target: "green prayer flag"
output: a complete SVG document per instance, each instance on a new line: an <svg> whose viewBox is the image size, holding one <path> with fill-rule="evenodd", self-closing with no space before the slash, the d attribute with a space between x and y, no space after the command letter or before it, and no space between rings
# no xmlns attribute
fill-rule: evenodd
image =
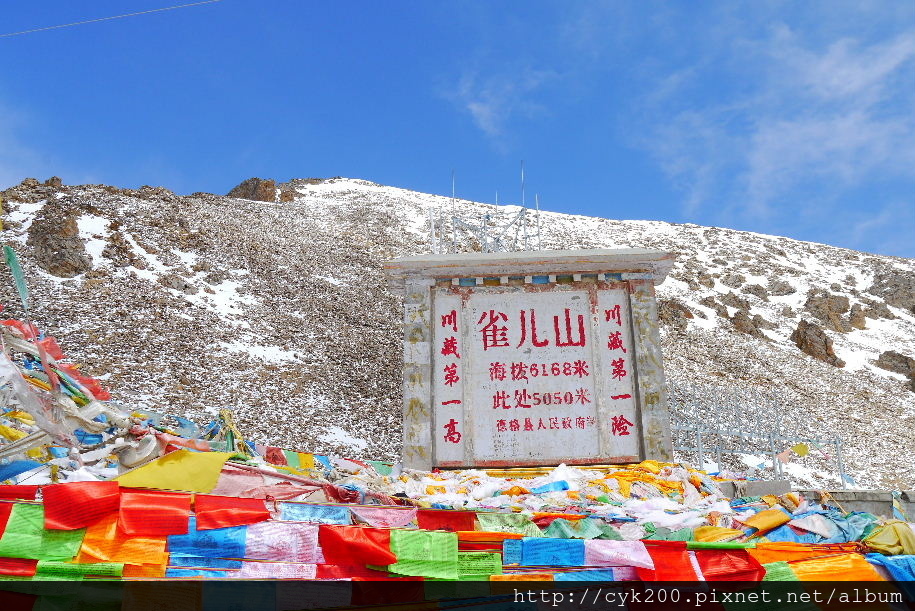
<svg viewBox="0 0 915 611"><path fill-rule="evenodd" d="M586 518L572 521L561 518L553 520L543 533L548 537L569 539L573 538L584 539L593 539L602 536L604 532L597 523L597 520Z"/></svg>
<svg viewBox="0 0 915 611"><path fill-rule="evenodd" d="M292 451L283 449L282 451L287 461L287 466L297 469L300 468L300 458L297 452Z"/></svg>
<svg viewBox="0 0 915 611"><path fill-rule="evenodd" d="M40 505L33 505L18 503L13 506L5 531L0 539L0 557L5 557L44 560L71 560L78 552L85 533L85 529L68 530L45 530L44 525L44 507Z"/></svg>
<svg viewBox="0 0 915 611"><path fill-rule="evenodd" d="M485 552L468 551L464 552L458 552L458 574L460 579L474 580L481 581L488 580L488 575L502 574L502 567L503 567L501 554L497 552Z"/></svg>
<svg viewBox="0 0 915 611"><path fill-rule="evenodd" d="M544 537L543 533L526 514L514 513L477 512L477 519L479 523L481 531L498 532L503 532L521 534L527 537Z"/></svg>
<svg viewBox="0 0 915 611"><path fill-rule="evenodd" d="M748 542L742 542L710 541L706 542L696 541L687 541L687 550L721 549L743 549L756 547L756 540Z"/></svg>
<svg viewBox="0 0 915 611"><path fill-rule="evenodd" d="M622 541L624 539L618 529L613 526L613 525L605 523L599 523L598 526L602 533L602 534L597 537L604 540L617 540Z"/></svg>
<svg viewBox="0 0 915 611"><path fill-rule="evenodd" d="M792 570L787 562L783 561L778 561L776 562L766 563L762 565L766 570L766 573L762 581L799 581L799 579Z"/></svg>
<svg viewBox="0 0 915 611"><path fill-rule="evenodd" d="M386 476L391 475L393 469L391 464L378 461L371 460L367 462L373 466L373 467L379 475Z"/></svg>
<svg viewBox="0 0 915 611"><path fill-rule="evenodd" d="M123 571L124 563L76 563L47 560L40 560L37 565L37 574L48 575L52 575L62 579L66 579L73 576L84 576L88 575L112 577L122 577Z"/></svg>
<svg viewBox="0 0 915 611"><path fill-rule="evenodd" d="M28 291L23 272L19 263L15 252L10 246L4 246L4 251L6 262L11 271L17 291L19 294L24 310L27 316L29 310L28 303Z"/></svg>
<svg viewBox="0 0 915 611"><path fill-rule="evenodd" d="M388 566L390 572L411 576L431 577L443 579L458 579L458 541L456 533L397 529L391 532L390 548L397 558L397 562Z"/></svg>

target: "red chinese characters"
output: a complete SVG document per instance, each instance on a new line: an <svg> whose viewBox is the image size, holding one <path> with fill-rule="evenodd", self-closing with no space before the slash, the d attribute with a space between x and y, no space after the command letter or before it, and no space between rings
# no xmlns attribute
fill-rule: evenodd
<svg viewBox="0 0 915 611"><path fill-rule="evenodd" d="M584 319L584 315L577 315L577 339L575 339L575 332L573 332L570 309L565 307L564 312L564 338L563 340L560 328L559 316L554 316L554 327L556 339L556 346L561 347L576 346L583 347L586 341Z"/></svg>
<svg viewBox="0 0 915 611"><path fill-rule="evenodd" d="M453 355L460 360L460 355L458 352L458 343L456 337L448 337L444 339L443 345L441 350L441 354L445 356Z"/></svg>
<svg viewBox="0 0 915 611"><path fill-rule="evenodd" d="M461 441L462 435L457 429L458 422L453 417L443 427L446 431L444 438L445 441L451 443L458 443Z"/></svg>
<svg viewBox="0 0 915 611"><path fill-rule="evenodd" d="M608 337L608 349L613 350L622 350L625 354L627 351L623 343L621 331L617 331L612 333Z"/></svg>
<svg viewBox="0 0 915 611"><path fill-rule="evenodd" d="M444 357L449 357L442 368L442 383L449 388L454 388L461 380L458 361L461 357L458 336L458 315L456 310L452 309L448 314L441 315L441 327L455 333L444 337L439 352ZM441 406L456 405L461 405L461 399L453 396L443 396L440 401Z"/></svg>
<svg viewBox="0 0 915 611"><path fill-rule="evenodd" d="M519 342L514 348L520 348L528 344L533 347L541 348L553 345L557 347L585 347L587 340L585 315L579 314L573 315L570 308L564 308L562 315L554 315L552 319L553 335L545 337L538 333L537 315L533 307L520 311L518 317L520 336ZM509 338L509 316L505 313L491 309L482 313L477 322L484 351L496 348L510 347Z"/></svg>
<svg viewBox="0 0 915 611"><path fill-rule="evenodd" d="M538 431L584 429L596 427L596 418L580 416L575 418L569 417L530 417L510 419L499 418L495 422L496 431L502 433L526 433Z"/></svg>
<svg viewBox="0 0 915 611"><path fill-rule="evenodd" d="M457 373L457 363L452 363L444 366L444 383L449 386L452 386L457 383L461 379Z"/></svg>
<svg viewBox="0 0 915 611"><path fill-rule="evenodd" d="M522 381L529 382L533 378L544 377L573 377L582 378L590 376L589 363L583 360L577 360L573 362L534 363L516 362L509 363L497 362L491 362L489 366L489 373L490 381L503 381L507 379L514 381Z"/></svg>
<svg viewBox="0 0 915 611"><path fill-rule="evenodd" d="M611 362L612 370L611 374L612 378L620 380L628 375L628 374L625 368L625 361L622 357Z"/></svg>
<svg viewBox="0 0 915 611"><path fill-rule="evenodd" d="M530 340L533 346L538 347L544 347L549 345L549 340L538 339L537 335L536 318L535 311L531 309L529 310L522 310L520 313L521 335L521 339L517 347L523 346L528 338L528 313L529 311L530 329Z"/></svg>
<svg viewBox="0 0 915 611"><path fill-rule="evenodd" d="M539 406L584 405L591 404L592 400L589 389L581 387L574 391L530 392L526 389L515 390L513 402L507 390L497 390L492 397L492 409L530 408Z"/></svg>
<svg viewBox="0 0 915 611"><path fill-rule="evenodd" d="M615 322L618 326L622 326L622 320L621 305L616 305L611 308L605 310L605 322Z"/></svg>
<svg viewBox="0 0 915 611"><path fill-rule="evenodd" d="M508 327L500 324L507 321L508 317L505 313L492 310L487 313L483 313L479 319L477 324L482 324L487 321L480 330L482 337L484 351L492 348L509 346L508 335Z"/></svg>
<svg viewBox="0 0 915 611"><path fill-rule="evenodd" d="M630 435L629 428L635 425L627 419L624 415L620 414L621 415L611 417L611 434L617 436L625 436Z"/></svg>

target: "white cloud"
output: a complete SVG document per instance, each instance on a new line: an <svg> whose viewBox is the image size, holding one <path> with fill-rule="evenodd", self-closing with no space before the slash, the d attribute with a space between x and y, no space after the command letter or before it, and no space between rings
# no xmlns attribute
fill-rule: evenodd
<svg viewBox="0 0 915 611"><path fill-rule="evenodd" d="M683 209L688 218L700 214L716 222L753 221L791 223L790 211L799 205L812 205L814 200L823 205L822 215L828 214L829 201L860 185L887 180L915 180L915 81L915 38L910 31L884 41L870 42L844 37L818 47L782 24L755 40L734 38L729 46L700 53L693 65L660 74L653 89L640 97L655 125L635 139L656 157L672 181L686 193ZM798 195L806 190L816 190L817 197L804 202Z"/></svg>
<svg viewBox="0 0 915 611"><path fill-rule="evenodd" d="M501 140L506 134L506 125L513 118L517 116L529 117L544 111L543 107L533 99L533 94L544 85L557 77L556 72L525 67L514 71L504 70L496 74L483 76L478 72L465 72L452 91L447 94L450 99L463 110L469 113L477 127L494 140Z"/></svg>

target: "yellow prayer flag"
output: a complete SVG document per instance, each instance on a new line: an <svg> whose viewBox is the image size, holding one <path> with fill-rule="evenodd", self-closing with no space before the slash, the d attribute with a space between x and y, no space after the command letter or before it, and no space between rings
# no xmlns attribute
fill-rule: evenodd
<svg viewBox="0 0 915 611"><path fill-rule="evenodd" d="M228 452L194 452L181 448L149 463L115 478L121 486L205 493L211 492L215 487L224 464L233 454Z"/></svg>
<svg viewBox="0 0 915 611"><path fill-rule="evenodd" d="M804 443L798 443L791 448L797 456L803 457L809 454L809 446Z"/></svg>
<svg viewBox="0 0 915 611"><path fill-rule="evenodd" d="M300 465L300 469L307 470L314 469L314 454L298 453Z"/></svg>

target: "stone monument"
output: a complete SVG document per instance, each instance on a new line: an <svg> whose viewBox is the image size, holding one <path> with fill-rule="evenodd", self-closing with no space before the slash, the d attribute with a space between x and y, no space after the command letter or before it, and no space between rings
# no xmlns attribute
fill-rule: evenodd
<svg viewBox="0 0 915 611"><path fill-rule="evenodd" d="M536 465L629 463L645 459L672 460L672 444L667 407L668 399L661 355L654 285L662 283L673 264L674 254L649 249L604 249L596 250L426 255L395 259L384 264L395 288L404 295L404 386L402 462L406 468L531 466Z"/></svg>

